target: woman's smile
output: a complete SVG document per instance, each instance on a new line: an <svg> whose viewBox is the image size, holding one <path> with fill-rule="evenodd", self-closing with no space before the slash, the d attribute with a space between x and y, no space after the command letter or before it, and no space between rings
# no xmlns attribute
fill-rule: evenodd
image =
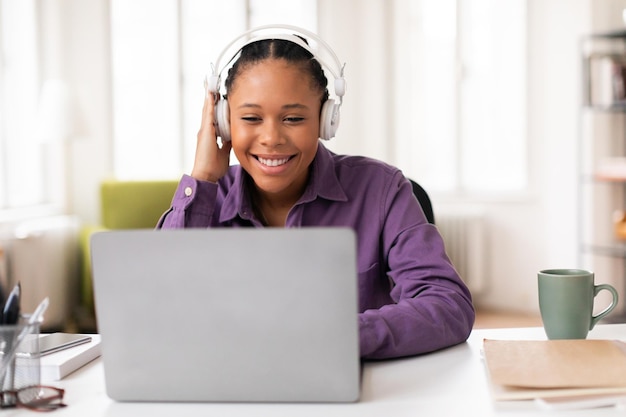
<svg viewBox="0 0 626 417"><path fill-rule="evenodd" d="M276 167L281 166L287 163L291 158L292 157L268 157L256 156L257 160L262 164L269 167Z"/></svg>

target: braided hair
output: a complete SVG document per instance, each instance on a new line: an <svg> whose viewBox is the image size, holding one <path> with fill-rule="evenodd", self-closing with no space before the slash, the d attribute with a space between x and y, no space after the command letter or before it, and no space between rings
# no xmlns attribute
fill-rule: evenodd
<svg viewBox="0 0 626 417"><path fill-rule="evenodd" d="M312 83L312 87L319 90L322 94L321 100L323 104L328 99L329 95L327 87L328 81L320 64L311 53L296 43L281 39L265 39L247 45L242 49L239 57L228 71L228 75L225 82L227 92L231 90L236 79L240 75L243 70L252 65L268 59L281 59L299 66L310 75Z"/></svg>

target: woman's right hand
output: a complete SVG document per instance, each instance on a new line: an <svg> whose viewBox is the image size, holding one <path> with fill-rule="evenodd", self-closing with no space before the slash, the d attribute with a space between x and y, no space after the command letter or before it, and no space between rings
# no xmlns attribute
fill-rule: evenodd
<svg viewBox="0 0 626 417"><path fill-rule="evenodd" d="M222 142L221 146L218 144L215 125L215 104L219 96L208 93L205 93L205 97L202 116L201 126L197 136L197 142L194 163L191 176L199 180L216 182L225 175L228 169L230 152L232 146L230 141Z"/></svg>

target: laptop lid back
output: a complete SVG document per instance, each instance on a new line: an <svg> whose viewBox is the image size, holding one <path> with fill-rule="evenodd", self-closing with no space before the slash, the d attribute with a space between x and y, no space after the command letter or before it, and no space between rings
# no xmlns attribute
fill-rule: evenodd
<svg viewBox="0 0 626 417"><path fill-rule="evenodd" d="M358 340L356 247L354 231L340 228L264 229L234 229L133 230L100 232L94 235L91 242L93 276L98 330L101 335L107 394L118 401L241 401L264 402L338 402L355 401L359 398L360 366Z"/></svg>

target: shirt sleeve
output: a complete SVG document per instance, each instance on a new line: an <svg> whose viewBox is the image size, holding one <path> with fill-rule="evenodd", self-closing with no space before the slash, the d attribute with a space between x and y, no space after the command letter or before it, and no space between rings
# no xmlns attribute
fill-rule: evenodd
<svg viewBox="0 0 626 417"><path fill-rule="evenodd" d="M391 297L394 302L375 309L366 310L359 315L361 357L375 359L405 356L430 352L460 343L467 339L473 326L475 315L470 292L451 263L445 252L444 242L436 227L426 221L415 200L409 183L397 177L389 190L384 219L382 243L387 265L387 278L391 283Z"/></svg>
<svg viewBox="0 0 626 417"><path fill-rule="evenodd" d="M197 180L189 175L183 175L173 197L171 206L161 217L157 225L157 229L196 228L209 227L211 223L211 219L215 210L218 187L217 183Z"/></svg>

